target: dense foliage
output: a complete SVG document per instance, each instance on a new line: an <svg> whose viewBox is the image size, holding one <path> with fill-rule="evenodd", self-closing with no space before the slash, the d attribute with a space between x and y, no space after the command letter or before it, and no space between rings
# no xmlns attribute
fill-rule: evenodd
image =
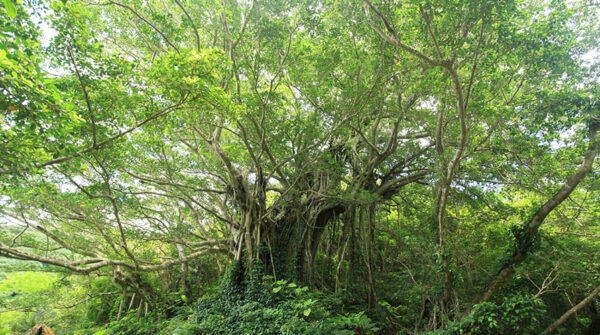
<svg viewBox="0 0 600 335"><path fill-rule="evenodd" d="M596 157L600 146L599 3L587 0L404 0L112 0L106 1L2 0L0 15L0 334L22 333L38 323L48 324L58 334L436 334L593 333L600 331L599 289L600 173Z"/></svg>

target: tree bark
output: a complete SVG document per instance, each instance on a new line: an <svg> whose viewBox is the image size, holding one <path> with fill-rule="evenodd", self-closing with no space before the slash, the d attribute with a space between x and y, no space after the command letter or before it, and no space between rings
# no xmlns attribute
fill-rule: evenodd
<svg viewBox="0 0 600 335"><path fill-rule="evenodd" d="M135 291L132 295L130 302L130 303L127 310L128 312L132 309L134 301L136 295Z"/></svg>
<svg viewBox="0 0 600 335"><path fill-rule="evenodd" d="M376 291L376 285L373 272L375 267L374 264L374 257L375 239L374 235L375 227L375 221L376 207L375 203L369 205L369 238L368 255L367 270L369 287L368 298L368 304L370 308L376 308L378 305L378 301Z"/></svg>
<svg viewBox="0 0 600 335"><path fill-rule="evenodd" d="M341 285L340 280L342 273L344 259L346 254L351 226L350 221L354 219L354 214L355 210L352 206L346 213L342 231L342 235L340 238L338 253L338 264L336 270L335 291L337 292L340 288Z"/></svg>
<svg viewBox="0 0 600 335"><path fill-rule="evenodd" d="M125 299L126 292L125 288L122 293L119 305L118 313L117 317L117 321L119 321L121 318L123 308Z"/></svg>
<svg viewBox="0 0 600 335"><path fill-rule="evenodd" d="M187 277L188 271L189 265L188 267L188 262L185 261L181 263L181 290L184 295L188 298L190 298L188 295ZM185 259L185 252L182 244L177 243L176 246L178 253L179 258Z"/></svg>

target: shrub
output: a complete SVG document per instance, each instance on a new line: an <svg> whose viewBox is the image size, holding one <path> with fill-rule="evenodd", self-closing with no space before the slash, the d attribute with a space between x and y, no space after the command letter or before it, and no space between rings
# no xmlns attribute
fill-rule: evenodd
<svg viewBox="0 0 600 335"><path fill-rule="evenodd" d="M467 333L483 335L503 335L526 334L538 334L540 331L541 321L545 312L545 306L541 299L533 300L527 297L517 295L505 298L500 305L491 302L487 302L476 305L468 317L459 322L449 324L448 330L443 334L462 334Z"/></svg>
<svg viewBox="0 0 600 335"><path fill-rule="evenodd" d="M254 276L255 279L239 282L239 268L233 266L232 271L223 284L219 293L204 297L198 303L195 314L195 318L201 334L216 334L239 335L251 334L274 335L326 334L338 335L371 334L377 330L374 323L362 312L346 314L331 309L336 299L318 292L310 292L307 287L298 287L295 283L284 280L273 282L271 276Z"/></svg>

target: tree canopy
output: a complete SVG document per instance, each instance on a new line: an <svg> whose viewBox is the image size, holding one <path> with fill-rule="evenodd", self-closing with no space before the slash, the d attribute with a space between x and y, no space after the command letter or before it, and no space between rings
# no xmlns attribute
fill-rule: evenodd
<svg viewBox="0 0 600 335"><path fill-rule="evenodd" d="M593 300L598 293L599 173L596 157L599 149L600 107L598 78L599 8L595 1L495 0L392 1L388 0L214 0L4 1L0 13L0 248L0 257L42 263L48 270L96 278L95 294L118 308L117 322L135 301L138 311L163 311L168 318L174 295L184 295L177 303L190 305L221 277L238 289L248 289L253 281L274 281L272 294L297 283L319 292L344 293L345 312L365 310L377 328L357 315L353 330L386 333L446 330L479 333L529 329L537 334L591 293L584 305L590 319L568 326L598 330L600 319ZM523 316L483 318L511 310L541 312L527 325ZM311 321L311 303L304 304L297 317ZM10 263L11 270L36 266L30 262Z"/></svg>

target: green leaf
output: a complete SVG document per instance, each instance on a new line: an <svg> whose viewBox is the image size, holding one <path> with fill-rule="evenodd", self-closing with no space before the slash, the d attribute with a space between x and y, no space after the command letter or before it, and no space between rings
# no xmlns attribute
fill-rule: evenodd
<svg viewBox="0 0 600 335"><path fill-rule="evenodd" d="M309 316L311 312L311 308L307 308L309 309L305 309L303 312L303 314L306 318L307 317Z"/></svg>
<svg viewBox="0 0 600 335"><path fill-rule="evenodd" d="M7 12L7 15L11 18L15 18L17 13L16 7L15 6L12 1L13 0L4 0L4 4Z"/></svg>
<svg viewBox="0 0 600 335"><path fill-rule="evenodd" d="M55 102L59 102L61 101L61 97L59 93L59 92L54 91L51 93L53 98Z"/></svg>

